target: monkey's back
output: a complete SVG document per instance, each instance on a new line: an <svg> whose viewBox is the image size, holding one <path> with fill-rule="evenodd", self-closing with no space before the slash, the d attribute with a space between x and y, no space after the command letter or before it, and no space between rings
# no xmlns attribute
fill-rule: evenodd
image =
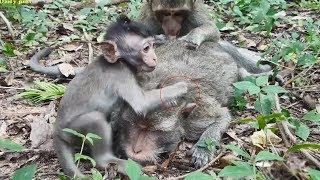
<svg viewBox="0 0 320 180"><path fill-rule="evenodd" d="M186 48L184 43L180 41L172 41L157 48L156 53L158 57L157 66L153 72L147 74L149 80L145 85L146 88L152 88L156 87L158 83L181 81L187 81L191 80L195 81L194 85L198 84L201 92L200 94L216 97L218 101L224 105L226 105L232 96L233 92L232 84L238 80L238 71L237 66L230 55L222 50L216 43L207 42L202 44L197 50L193 50ZM196 91L189 91L188 96L198 97L197 89L193 89Z"/></svg>
<svg viewBox="0 0 320 180"><path fill-rule="evenodd" d="M233 94L233 89L232 84L238 80L238 71L237 66L231 56L223 51L217 44L209 42L203 44L196 50L191 50L185 47L184 43L180 41L172 41L157 48L156 51L158 58L156 69L152 72L146 74L147 78L145 79L144 86L147 89L157 87L159 83L165 86L178 81L189 81L194 87L198 85L198 88L189 88L187 95L185 95L185 101L189 103L196 102L197 106L187 118L182 120L182 125L186 133L188 139L197 139L207 128L211 124L216 122L221 113L222 108L227 105ZM147 116L153 119L161 119L162 122L168 119L182 118L178 114L180 107L174 109L174 111L166 111L160 110ZM217 133L221 130L217 129Z"/></svg>

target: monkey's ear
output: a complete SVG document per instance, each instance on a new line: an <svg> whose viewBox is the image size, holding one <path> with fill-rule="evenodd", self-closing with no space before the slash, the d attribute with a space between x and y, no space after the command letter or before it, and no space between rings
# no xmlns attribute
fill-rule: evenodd
<svg viewBox="0 0 320 180"><path fill-rule="evenodd" d="M115 63L119 58L119 54L118 50L117 45L114 41L109 40L107 41L101 42L100 45L101 48L104 56L109 63Z"/></svg>

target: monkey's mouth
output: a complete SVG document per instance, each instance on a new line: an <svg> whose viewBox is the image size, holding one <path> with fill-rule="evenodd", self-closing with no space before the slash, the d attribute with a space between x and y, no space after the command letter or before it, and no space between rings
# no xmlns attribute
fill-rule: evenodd
<svg viewBox="0 0 320 180"><path fill-rule="evenodd" d="M143 65L142 70L146 72L151 72L155 70L155 67L150 67L144 66Z"/></svg>
<svg viewBox="0 0 320 180"><path fill-rule="evenodd" d="M144 149L139 152L134 152L133 148L130 146L126 146L126 152L127 156L133 160L143 164L148 164L152 163L154 164L158 162L159 160L159 154L155 152L157 152L157 150L144 150Z"/></svg>

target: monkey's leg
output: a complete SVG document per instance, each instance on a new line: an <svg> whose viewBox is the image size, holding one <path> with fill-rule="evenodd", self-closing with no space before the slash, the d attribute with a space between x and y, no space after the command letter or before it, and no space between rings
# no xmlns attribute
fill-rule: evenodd
<svg viewBox="0 0 320 180"><path fill-rule="evenodd" d="M79 116L77 119L77 123L73 123L73 124L70 128L75 130L79 130L80 132L85 134L90 132L96 134L102 138L101 140L96 140L93 142L93 146L90 147L93 157L97 163L98 167L104 168L106 167L108 163L113 162L117 163L119 167L119 171L123 173L125 162L125 160L117 158L113 155L112 146L112 133L111 124L108 123L105 117L105 114L97 111L95 111Z"/></svg>
<svg viewBox="0 0 320 180"><path fill-rule="evenodd" d="M57 135L55 133L53 140L54 148L61 166L64 172L67 176L72 177L75 175L75 176L80 178L84 177L84 173L83 175L80 170L77 167L74 161L74 154L72 145L63 140Z"/></svg>
<svg viewBox="0 0 320 180"><path fill-rule="evenodd" d="M195 165L197 167L201 167L208 163L213 157L214 153L214 152L207 149L207 148L200 147L196 144L206 141L205 140L211 139L217 143L219 143L222 135L226 130L231 120L231 116L228 109L225 107L217 107L216 111L217 109L216 115L214 118L214 120L210 119L203 119L203 121L212 121L214 122L210 125L208 127L201 136L197 143L194 145L189 153L191 154L192 152L192 161Z"/></svg>

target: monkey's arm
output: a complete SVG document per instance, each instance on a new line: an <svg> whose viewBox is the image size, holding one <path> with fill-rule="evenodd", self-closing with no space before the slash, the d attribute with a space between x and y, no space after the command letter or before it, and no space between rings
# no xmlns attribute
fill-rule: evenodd
<svg viewBox="0 0 320 180"><path fill-rule="evenodd" d="M144 4L141 8L140 13L141 11L139 18L139 22L143 23L151 32L153 34L157 35L162 33L162 28L160 23L156 20L151 11L149 5L150 7L149 3L144 3Z"/></svg>
<svg viewBox="0 0 320 180"><path fill-rule="evenodd" d="M214 142L219 143L222 135L226 130L231 120L231 116L228 109L225 107L217 107L216 110L216 117L215 115L214 120L212 119L203 119L203 121L214 121L211 125L207 127L207 128L203 133L197 143L194 145L189 153L192 153L192 158L193 164L194 162L197 167L201 167L208 163L213 158L214 152L209 150L208 149L203 147L200 147L196 144L203 142L204 142L209 139L209 140L213 140Z"/></svg>
<svg viewBox="0 0 320 180"><path fill-rule="evenodd" d="M134 111L138 114L146 115L149 111L154 109L158 107L164 103L169 103L173 102L179 97L187 93L187 83L183 82L181 82L165 87L161 89L156 89L148 91L144 91L137 83L137 82L133 80L129 83L127 79L126 85L122 83L118 89L117 90L118 95L128 103L130 104ZM130 85L129 87L127 86Z"/></svg>
<svg viewBox="0 0 320 180"><path fill-rule="evenodd" d="M193 28L187 35L182 37L181 39L187 41L192 47L196 48L204 42L207 41L218 42L220 38L220 34L219 30L216 26L214 21L210 19L208 14L206 12L208 11L205 5L199 2L197 3L196 1L195 5L196 7L192 15L190 15L188 20Z"/></svg>

